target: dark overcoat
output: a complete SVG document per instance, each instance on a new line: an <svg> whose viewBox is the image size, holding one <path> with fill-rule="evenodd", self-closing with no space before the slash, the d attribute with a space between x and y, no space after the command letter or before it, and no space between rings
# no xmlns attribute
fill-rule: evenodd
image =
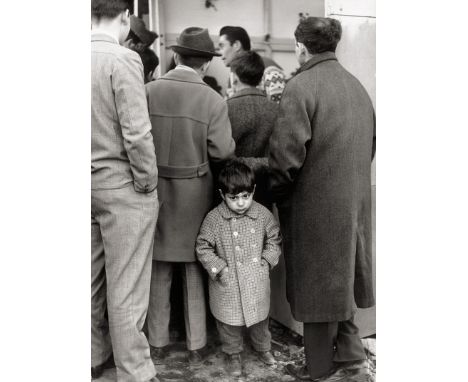
<svg viewBox="0 0 468 382"><path fill-rule="evenodd" d="M160 203L160 210L156 230L153 259L160 261L177 262L196 262L195 249L196 239L202 222L206 214L213 206L213 177L210 164L224 161L234 156L235 145L232 135L226 103L219 94L204 83L198 74L194 71L177 67L155 81L148 83L146 87L147 91L148 103L158 167L158 195Z"/></svg>
<svg viewBox="0 0 468 382"><path fill-rule="evenodd" d="M372 103L367 93L359 81L339 64L334 53L326 52L315 56L304 64L286 86L280 106L280 112L271 137L269 163L271 174L271 191L277 203L284 242L286 273L287 296L294 318L302 322L326 322L347 320L354 314L355 306L366 308L374 305L372 280L371 179L371 165L375 144L375 116Z"/></svg>

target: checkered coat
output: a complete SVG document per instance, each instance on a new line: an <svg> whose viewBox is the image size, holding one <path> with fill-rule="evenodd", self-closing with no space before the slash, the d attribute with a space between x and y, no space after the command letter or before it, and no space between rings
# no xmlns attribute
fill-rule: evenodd
<svg viewBox="0 0 468 382"><path fill-rule="evenodd" d="M258 203L254 201L250 209L243 215L238 215L230 210L224 202L208 213L201 227L196 246L196 251L198 258L210 276L209 283L209 297L211 310L216 319L229 325L240 326L244 325L248 327L267 318L270 305L270 283L269 272L278 262L281 251L281 240L279 226L270 211ZM218 275L228 265L228 285L224 286L220 283Z"/></svg>

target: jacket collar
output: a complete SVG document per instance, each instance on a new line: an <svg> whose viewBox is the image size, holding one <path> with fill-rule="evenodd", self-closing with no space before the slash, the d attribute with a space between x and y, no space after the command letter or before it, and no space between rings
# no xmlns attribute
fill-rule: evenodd
<svg viewBox="0 0 468 382"><path fill-rule="evenodd" d="M325 52L313 56L310 60L303 64L299 69L296 74L298 74L312 68L313 67L318 64L325 61L333 60L337 61L337 59L335 53L331 52Z"/></svg>
<svg viewBox="0 0 468 382"><path fill-rule="evenodd" d="M233 95L229 98L231 99L245 96L252 95L261 96L265 97L265 94L260 90L256 88L245 88L238 91Z"/></svg>
<svg viewBox="0 0 468 382"><path fill-rule="evenodd" d="M164 75L164 76L160 77L161 80L170 80L186 82L201 84L207 86L208 86L195 71L190 71L179 68L179 69L175 68Z"/></svg>
<svg viewBox="0 0 468 382"><path fill-rule="evenodd" d="M116 44L118 44L118 40L117 42L114 37L113 37L108 34L102 32L96 31L96 33L91 33L91 40L92 42L97 41L104 41Z"/></svg>
<svg viewBox="0 0 468 382"><path fill-rule="evenodd" d="M260 211L259 205L257 202L253 201L251 207L246 212L244 215L239 215L229 209L224 201L218 206L219 211L221 215L224 219L241 218L245 216L247 216L253 219L257 219L259 214L259 209Z"/></svg>

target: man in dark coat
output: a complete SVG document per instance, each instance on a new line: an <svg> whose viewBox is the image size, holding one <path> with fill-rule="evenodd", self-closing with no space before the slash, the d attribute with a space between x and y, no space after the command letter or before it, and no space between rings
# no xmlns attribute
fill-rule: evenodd
<svg viewBox="0 0 468 382"><path fill-rule="evenodd" d="M352 322L356 307L365 308L375 305L372 283L371 224L371 163L375 150L375 120L373 106L367 93L359 81L339 64L334 52L341 37L340 21L328 18L309 17L300 22L295 32L296 42L296 55L301 66L295 77L287 83L280 106L280 112L270 140L269 164L271 172L271 191L277 203L283 236L287 283L287 296L294 318L304 323L304 335L306 366L300 369L288 364L288 371L300 379L320 381L331 380L363 368L367 362L357 328Z"/></svg>

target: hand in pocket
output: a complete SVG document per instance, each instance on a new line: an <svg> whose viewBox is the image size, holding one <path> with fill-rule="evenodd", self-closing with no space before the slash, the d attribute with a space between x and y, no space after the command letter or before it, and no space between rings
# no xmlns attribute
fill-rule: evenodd
<svg viewBox="0 0 468 382"><path fill-rule="evenodd" d="M221 274L220 272L219 280L221 284L221 285L226 286L228 285L228 278L229 270L227 266L226 267L222 269Z"/></svg>

